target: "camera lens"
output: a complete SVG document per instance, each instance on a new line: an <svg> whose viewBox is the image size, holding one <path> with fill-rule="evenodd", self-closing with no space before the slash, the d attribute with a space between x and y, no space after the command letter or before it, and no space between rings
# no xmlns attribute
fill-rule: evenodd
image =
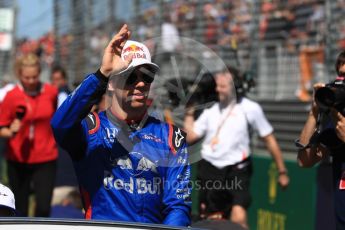
<svg viewBox="0 0 345 230"><path fill-rule="evenodd" d="M317 104L318 104L321 109L326 109L333 106L335 102L336 99L335 94L329 87L323 87L319 89L318 89L315 94L315 100Z"/></svg>

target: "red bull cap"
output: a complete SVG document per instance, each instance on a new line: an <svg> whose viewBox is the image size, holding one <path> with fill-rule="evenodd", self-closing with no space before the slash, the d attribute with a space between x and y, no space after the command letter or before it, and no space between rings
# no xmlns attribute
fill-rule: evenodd
<svg viewBox="0 0 345 230"><path fill-rule="evenodd" d="M133 58L131 63L128 67L128 68L124 70L117 74L115 75L120 75L135 68L136 67L143 65L147 65L151 66L153 71L156 72L159 70L159 66L151 61L151 55L147 47L142 43L135 41L131 40L127 40L122 51L121 56L122 60L126 60L131 56L129 55L133 55Z"/></svg>

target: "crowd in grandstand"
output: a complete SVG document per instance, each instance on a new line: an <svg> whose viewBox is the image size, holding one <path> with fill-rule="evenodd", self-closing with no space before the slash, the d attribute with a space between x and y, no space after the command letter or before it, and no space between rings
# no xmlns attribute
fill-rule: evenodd
<svg viewBox="0 0 345 230"><path fill-rule="evenodd" d="M301 1L263 1L260 5L252 1L230 1L219 0L201 4L196 1L175 1L164 3L161 17L157 4L152 4L142 10L142 13L136 16L137 28L136 37L140 40L150 42L150 38L157 36L164 29L157 27L157 20L164 20L168 18L178 31L179 36L185 36L201 42L217 51L226 50L230 48L242 51L249 50L254 39L259 37L261 41L270 44L270 42L279 42L283 44L287 51L299 57L300 63L300 82L295 95L303 101L309 101L315 63L321 65L324 61L324 54L323 49L325 41L325 7L324 1L309 0ZM77 42L72 34L67 33L56 35L52 31L36 40L23 39L17 42L17 55L33 52L42 56L43 61L50 67L54 61L55 44L58 44L57 52L61 63L66 64L73 58L71 53L73 42ZM90 58L88 61L91 66L97 65L99 55L111 33L104 22L93 28L88 34L87 45L90 49L89 54ZM343 22L339 22L339 30L341 34L345 33ZM338 41L340 48L344 46L343 34ZM155 49L155 44L146 44L151 50ZM339 7L345 6L343 1L339 1ZM259 11L259 19L253 16Z"/></svg>

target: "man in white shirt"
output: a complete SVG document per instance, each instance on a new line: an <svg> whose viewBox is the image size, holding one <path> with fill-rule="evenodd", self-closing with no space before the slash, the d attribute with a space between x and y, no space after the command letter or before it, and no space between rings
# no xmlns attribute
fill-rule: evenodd
<svg viewBox="0 0 345 230"><path fill-rule="evenodd" d="M204 188L204 198L207 203L206 208L210 218L216 219L229 218L232 222L237 223L246 228L248 228L246 211L251 202L251 197L249 191L250 178L252 173L252 168L250 154L250 129L256 130L265 143L276 163L279 173L278 183L284 188L288 185L289 179L279 146L273 134L273 129L267 120L259 104L244 97L244 94L238 95L236 100L235 90L232 83L234 81L237 92L242 92L239 87L242 87L237 69L228 66L227 70L217 73L215 77L216 83L216 89L219 98L219 102L214 104L211 108L205 110L195 122L193 109L189 109L185 117L185 129L187 133L187 142L193 143L204 137L202 144L201 155L203 159L200 163L200 167L198 173L202 174ZM229 217L225 216L231 211Z"/></svg>

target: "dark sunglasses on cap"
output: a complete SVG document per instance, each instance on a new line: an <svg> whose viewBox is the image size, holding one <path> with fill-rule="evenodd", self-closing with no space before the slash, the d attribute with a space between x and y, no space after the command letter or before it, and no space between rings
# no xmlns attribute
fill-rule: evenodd
<svg viewBox="0 0 345 230"><path fill-rule="evenodd" d="M153 82L155 74L154 72L145 67L141 67L137 69L136 69L130 73L131 74L127 77L126 82L127 85L132 85L136 82L137 82L139 75L140 75L143 82L147 84L151 84Z"/></svg>

